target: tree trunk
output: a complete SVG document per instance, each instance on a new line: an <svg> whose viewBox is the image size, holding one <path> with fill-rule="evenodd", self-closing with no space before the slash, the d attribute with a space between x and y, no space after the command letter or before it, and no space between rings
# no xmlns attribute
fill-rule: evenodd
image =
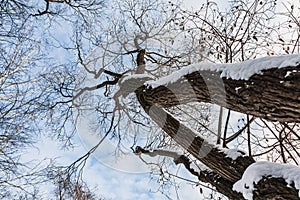
<svg viewBox="0 0 300 200"><path fill-rule="evenodd" d="M255 162L252 157L242 155L235 160L228 157L218 147L207 142L198 134L180 122L162 108L158 106L146 101L144 96L145 88L144 86L135 91L138 99L140 103L148 115L173 139L188 152L212 170L211 177L208 173L207 177L202 176L204 175L198 177L200 181L208 182L214 186L220 192L230 198L235 198L243 199L241 195L232 190L232 187L235 182L241 178L246 168ZM293 187L288 186L284 180L280 178L263 178L256 186L257 190L254 191L254 199L260 200L277 199L299 199L297 190Z"/></svg>
<svg viewBox="0 0 300 200"><path fill-rule="evenodd" d="M243 173L248 166L255 162L253 159L247 156L240 156L237 160L233 160L227 156L216 146L207 142L198 134L180 122L162 108L145 101L143 95L144 88L143 87L136 90L137 97L140 103L146 112L158 125L160 127L173 139L186 150L190 153L196 158L202 162L211 169L217 172L224 178L233 182L237 181L241 178Z"/></svg>
<svg viewBox="0 0 300 200"><path fill-rule="evenodd" d="M232 185L241 178L247 167L255 162L252 157L241 155L235 160L228 157L219 147L209 143L203 139L200 135L183 124L170 114L164 110L164 108L190 102L205 102L214 103L229 109L274 121L289 122L300 122L300 71L295 67L278 68L266 70L261 74L255 74L248 80L236 80L220 78L220 72L203 71L199 71L188 74L171 83L153 88L140 84L145 80L149 80L149 77L139 78L125 81L120 87L120 91L125 88L126 94L134 89L139 102L147 114L176 142L192 155L212 170L214 175L220 176L220 181L213 181L205 180L216 187L219 192L223 192L230 197L242 197L234 191L230 194L228 191L232 190ZM257 189L253 193L254 199L299 199L297 190L292 186L287 186L287 184L282 178L264 178L255 185ZM289 71L293 72L286 76Z"/></svg>

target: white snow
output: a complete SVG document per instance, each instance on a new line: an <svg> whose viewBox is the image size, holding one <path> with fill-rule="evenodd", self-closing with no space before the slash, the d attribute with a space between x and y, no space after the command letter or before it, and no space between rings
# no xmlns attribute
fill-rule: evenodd
<svg viewBox="0 0 300 200"><path fill-rule="evenodd" d="M174 82L178 80L185 75L197 71L203 71L205 70L217 72L221 72L220 78L230 78L236 80L248 80L251 76L255 74L260 74L264 70L274 68L281 68L291 66L291 67L296 66L300 64L300 57L299 53L294 55L290 55L272 56L249 60L243 62L237 63L216 64L212 63L204 62L199 63L190 65L167 76L156 80L147 81L145 84L154 88L158 87L160 85L166 85Z"/></svg>
<svg viewBox="0 0 300 200"><path fill-rule="evenodd" d="M129 75L126 75L122 78L120 82L121 84L125 82L125 81L131 79L129 80L134 79L142 79L144 78L155 79L155 77L151 75L147 74L133 74Z"/></svg>
<svg viewBox="0 0 300 200"><path fill-rule="evenodd" d="M285 78L289 76L291 76L289 75L293 72L291 71L287 71L286 76L285 74Z"/></svg>
<svg viewBox="0 0 300 200"><path fill-rule="evenodd" d="M235 90L237 94L241 88L242 90L242 87L236 87Z"/></svg>
<svg viewBox="0 0 300 200"><path fill-rule="evenodd" d="M220 148L221 150L226 156L227 157L231 158L232 160L236 160L238 157L246 155L247 154L243 151L238 149L230 149Z"/></svg>
<svg viewBox="0 0 300 200"><path fill-rule="evenodd" d="M289 76L290 76L290 74L298 72L296 71L298 70L293 70L291 71L287 71L286 76L285 74L285 78Z"/></svg>
<svg viewBox="0 0 300 200"><path fill-rule="evenodd" d="M264 161L258 162L257 162L249 166L245 171L242 177L242 179L236 182L233 187L233 190L237 191L242 193L245 199L252 200L253 196L254 184L259 182L263 176L270 176L276 178L283 178L290 186L293 182L294 184L296 189L300 190L300 167L284 164L274 163ZM300 191L299 193L299 198L300 196Z"/></svg>

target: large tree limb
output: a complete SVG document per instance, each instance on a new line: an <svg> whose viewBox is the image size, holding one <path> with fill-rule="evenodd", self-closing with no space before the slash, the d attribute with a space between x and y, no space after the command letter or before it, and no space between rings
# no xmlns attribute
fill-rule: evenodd
<svg viewBox="0 0 300 200"><path fill-rule="evenodd" d="M242 155L234 160L226 155L222 149L205 141L202 137L176 119L162 108L145 101L143 94L144 88L142 87L136 90L137 97L142 106L147 113L167 134L192 155L208 167L213 170L212 174L220 176L219 181L211 182L213 186L215 186L219 192L232 196L236 196L236 193L232 191L232 193L228 193L228 188L221 186L224 183L231 187L234 183L240 179L245 171L254 161L252 157ZM268 177L259 181L254 192L254 199L295 199L299 199L298 192L295 188L290 186L281 178L276 178ZM208 181L211 177L204 179L200 179L200 181Z"/></svg>
<svg viewBox="0 0 300 200"><path fill-rule="evenodd" d="M236 80L224 78L220 78L221 72L207 71L197 71L183 76L179 79L166 85L162 85L154 88L146 87L143 96L145 101L160 105L165 108L190 102L202 102L213 103L227 108L232 110L262 118L272 121L289 122L300 122L300 68L298 66L294 67L275 68L264 70L262 74L255 74L247 80Z"/></svg>
<svg viewBox="0 0 300 200"><path fill-rule="evenodd" d="M160 127L173 139L186 150L197 159L202 162L208 167L216 172L221 176L226 179L232 182L238 181L241 177L246 168L254 162L254 160L247 156L241 156L234 160L230 158L216 146L208 142L194 131L180 122L161 107L152 101L147 100L149 90L144 85L140 86L140 82L144 80L144 77L140 78L138 75L133 81L129 79L121 84L120 90L121 92L123 87L124 89L133 88L137 88L135 91L138 100L145 111L158 125ZM138 66L144 64L144 57L140 57L137 64ZM161 96L165 96L165 94L160 94L157 99L159 99ZM151 94L157 97L154 93ZM186 84L180 84L181 86ZM176 103L176 98L174 99Z"/></svg>
<svg viewBox="0 0 300 200"><path fill-rule="evenodd" d="M174 159L175 164L183 164L186 169L193 175L197 177L199 181L210 184L215 187L217 191L225 195L230 199L234 199L235 200L240 199L244 199L241 193L239 193L233 190L233 182L227 180L222 177L218 174L208 169L201 169L200 173L199 170L195 170L191 165L191 160L187 156L178 154L178 153L166 150L155 150L151 151L144 149L141 147L137 146L135 152L135 153L140 154L144 154L148 155L152 157L160 155L160 156L164 156L169 157ZM294 187L288 187L286 181L282 178L263 177L256 185L255 183L256 189L253 193L253 198L256 199L272 200L277 199L282 199L297 200L299 199L298 192Z"/></svg>
<svg viewBox="0 0 300 200"><path fill-rule="evenodd" d="M243 173L248 166L255 161L247 156L241 156L234 160L231 159L216 146L206 141L199 135L195 132L183 124L167 112L162 108L158 106L146 101L143 94L144 94L145 88L141 87L136 90L137 97L140 103L146 112L158 125L160 127L173 139L196 158L202 162L207 166L228 180L235 182L241 178Z"/></svg>
<svg viewBox="0 0 300 200"><path fill-rule="evenodd" d="M127 92L134 88L138 100L145 111L167 134L192 155L229 183L233 183L239 180L248 166L255 162L252 157L246 156L240 156L236 159L229 158L220 148L209 143L197 133L183 124L166 111L165 112L164 108L190 102L205 102L214 103L233 110L274 121L289 122L300 122L300 72L297 67L276 68L265 70L260 74L256 74L250 77L249 80L236 80L224 78L220 78L221 72L203 71L198 71L187 74L174 81L167 84L152 88L146 85L139 85L144 79L150 79L144 77L126 81L122 84L127 86ZM258 199L299 198L297 192L294 188L290 190L285 181L278 181L278 178L267 178L268 184L264 184L265 180L261 180L256 186L258 189L253 198ZM269 192L267 192L272 190L275 194L270 196ZM134 84L137 80L139 84Z"/></svg>

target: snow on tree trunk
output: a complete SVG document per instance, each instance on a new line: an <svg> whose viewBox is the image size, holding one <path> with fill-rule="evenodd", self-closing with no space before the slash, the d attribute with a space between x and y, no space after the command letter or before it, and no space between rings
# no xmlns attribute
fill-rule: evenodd
<svg viewBox="0 0 300 200"><path fill-rule="evenodd" d="M181 104L192 102L205 102L214 103L229 109L274 121L287 122L300 122L300 74L298 56L296 61L297 65L266 67L262 64L258 65L262 68L246 78L239 79L222 76L222 73L227 69L223 66L215 70L208 69L191 71L186 70L187 73L182 74L178 73L172 76L165 80L149 81L150 77L146 77L134 76L132 80L128 76L120 85L119 95L126 95L131 92L135 92L139 102L145 111L167 134L192 155L212 170L215 174L220 176L221 181L209 182L213 185L220 191L231 197L238 195L232 188L233 184L242 178L243 174L249 166L255 162L252 157L244 155L233 159L227 156L222 149L206 141L198 134L193 130L183 124L164 109L170 107ZM264 177L253 185L253 199L299 199L298 192L293 185L289 185L282 177ZM220 187L220 183L223 183L228 181L227 187ZM232 193L227 192L232 189ZM141 84L146 81L147 83ZM278 63L284 63L284 61Z"/></svg>
<svg viewBox="0 0 300 200"><path fill-rule="evenodd" d="M213 181L209 181L209 177L205 179L199 177L200 180L208 182L215 186L217 190L230 198L234 198L241 197L240 199L244 199L238 194L232 190L232 185L241 178L246 169L254 162L253 158L246 156L241 156L234 160L226 155L223 151L216 146L210 144L188 127L181 123L162 108L146 101L147 98L144 97L145 87L141 87L135 91L138 99L140 103L149 116L171 137L181 146L209 168L213 170L215 177L220 176L220 178ZM298 192L295 188L290 186L281 178L265 178L254 185L253 199L299 199Z"/></svg>
<svg viewBox="0 0 300 200"><path fill-rule="evenodd" d="M262 74L255 74L247 80L236 80L224 77L219 79L221 72L205 71L196 71L185 75L173 82L153 88L150 86L146 87L143 95L146 101L154 104L158 104L164 107L171 107L177 105L196 101L199 102L214 103L232 110L262 118L272 121L289 122L300 122L300 65L295 67L275 68L263 70Z"/></svg>

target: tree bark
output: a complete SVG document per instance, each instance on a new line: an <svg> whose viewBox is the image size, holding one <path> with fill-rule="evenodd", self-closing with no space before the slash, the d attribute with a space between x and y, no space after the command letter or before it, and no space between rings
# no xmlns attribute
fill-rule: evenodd
<svg viewBox="0 0 300 200"><path fill-rule="evenodd" d="M154 88L146 87L143 95L146 101L154 104L158 104L165 108L174 106L179 104L183 104L191 102L200 102L213 103L227 108L232 110L262 118L272 121L289 122L300 122L300 69L297 65L296 67L274 68L263 71L262 74L255 74L248 80L236 80L224 78L219 78L222 72L203 71L199 71L188 74L182 77L178 80L167 85L162 85ZM287 76L288 72L293 72Z"/></svg>
<svg viewBox="0 0 300 200"><path fill-rule="evenodd" d="M199 135L176 119L162 108L149 102L145 101L143 94L145 90L145 87L141 87L135 91L138 99L140 103L148 115L173 139L181 146L192 155L212 170L214 170L210 173L204 174L198 177L200 181L207 182L213 185L221 193L230 198L237 199L244 199L241 195L232 190L232 187L235 182L241 178L246 168L255 162L252 157L246 156L241 156L234 160L228 157L218 147L207 142ZM254 193L253 199L258 200L290 199L299 199L298 192L294 187L290 187L282 178L264 178L256 184L256 189Z"/></svg>
<svg viewBox="0 0 300 200"><path fill-rule="evenodd" d="M149 80L149 77L126 81L121 86L120 91L125 86L127 94L132 89L134 89L139 102L147 114L176 142L192 155L212 170L214 175L218 175L222 181L212 181L211 184L217 188L219 192L228 193L234 183L240 179L248 166L255 162L252 157L242 155L234 160L230 158L217 146L213 145L206 141L198 134L183 124L166 111L165 112L164 108L191 102L205 102L214 103L229 109L274 121L289 122L300 122L300 71L295 67L278 68L266 70L261 74L255 74L248 80L236 80L220 78L220 72L204 71L199 71L188 74L171 83L153 88L145 85L139 85L144 79ZM299 199L298 192L294 187L288 186L286 182L280 178L264 178L256 184L256 189L253 194L254 199ZM227 182L228 188L221 185ZM233 191L232 196L237 195ZM286 76L289 71L293 72Z"/></svg>
<svg viewBox="0 0 300 200"><path fill-rule="evenodd" d="M171 115L162 108L145 101L143 94L144 88L142 87L136 90L137 97L140 103L146 112L151 118L153 120L173 139L186 150L195 157L211 169L217 172L224 178L233 182L237 181L241 178L243 173L248 166L255 162L253 159L247 156L238 157L235 161L228 157L216 146L206 141L198 134L183 124L178 120Z"/></svg>
<svg viewBox="0 0 300 200"><path fill-rule="evenodd" d="M292 184L292 187L287 186L287 185L286 181L282 178L263 177L257 184L254 184L256 189L256 190L253 191L253 199L258 200L298 200L300 199L298 193L300 191L297 191Z"/></svg>

